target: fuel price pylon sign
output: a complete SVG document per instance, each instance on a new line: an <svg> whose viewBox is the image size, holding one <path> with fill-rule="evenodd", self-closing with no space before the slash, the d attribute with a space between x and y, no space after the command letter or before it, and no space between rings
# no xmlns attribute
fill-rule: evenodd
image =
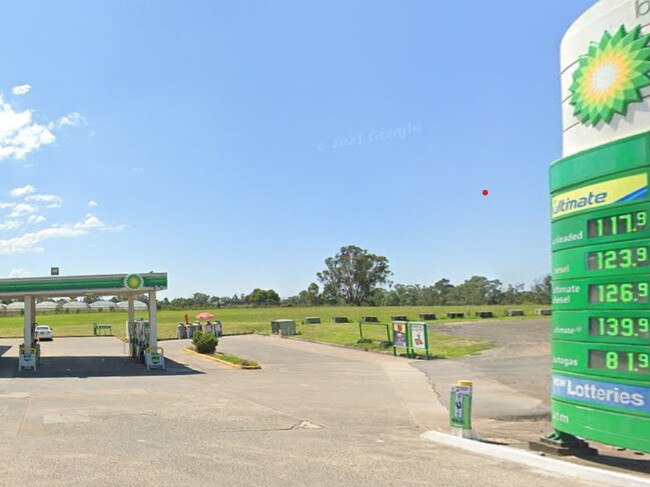
<svg viewBox="0 0 650 487"><path fill-rule="evenodd" d="M552 247L552 422L557 434L569 435L650 453L650 201L648 194L650 171L650 29L650 9L639 8L639 0L600 0L571 26L562 42L561 65L563 112L563 158L552 164L550 171Z"/></svg>

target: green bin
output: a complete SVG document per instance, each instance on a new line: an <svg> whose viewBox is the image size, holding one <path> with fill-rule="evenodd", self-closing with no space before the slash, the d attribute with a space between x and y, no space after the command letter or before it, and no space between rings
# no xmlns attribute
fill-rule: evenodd
<svg viewBox="0 0 650 487"><path fill-rule="evenodd" d="M294 320L283 319L281 320L275 320L271 321L271 328L272 334L279 334L283 336L292 336L296 335L296 325Z"/></svg>

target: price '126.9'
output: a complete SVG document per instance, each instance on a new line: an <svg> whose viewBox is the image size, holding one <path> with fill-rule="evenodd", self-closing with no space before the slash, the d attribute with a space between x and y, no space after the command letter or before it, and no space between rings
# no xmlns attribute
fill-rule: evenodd
<svg viewBox="0 0 650 487"><path fill-rule="evenodd" d="M596 304L630 303L647 302L650 294L650 285L646 282L633 282L629 283L620 283L594 284L589 286L589 302Z"/></svg>

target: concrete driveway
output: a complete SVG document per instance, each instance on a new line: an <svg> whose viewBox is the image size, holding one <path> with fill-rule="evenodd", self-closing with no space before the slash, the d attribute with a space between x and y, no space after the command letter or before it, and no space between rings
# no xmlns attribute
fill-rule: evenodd
<svg viewBox="0 0 650 487"><path fill-rule="evenodd" d="M17 340L0 340L0 445L3 461L3 484L129 486L155 485L374 486L422 485L431 486L537 486L561 480L517 465L446 448L422 440L419 435L445 413L425 375L401 358L270 337L244 336L222 338L220 349L260 361L264 369L256 371L235 370L182 352L185 341L162 342L168 361L168 371L150 371L122 356L122 344L115 338L58 339L43 345L44 365L36 372L16 372Z"/></svg>

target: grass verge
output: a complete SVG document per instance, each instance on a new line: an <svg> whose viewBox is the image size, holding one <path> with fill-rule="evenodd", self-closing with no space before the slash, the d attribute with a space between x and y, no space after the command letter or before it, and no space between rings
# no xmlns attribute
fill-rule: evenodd
<svg viewBox="0 0 650 487"><path fill-rule="evenodd" d="M236 365L240 365L246 368L253 368L257 369L261 368L260 364L256 361L244 358L239 357L234 355L221 353L219 352L215 352L214 357L219 359Z"/></svg>
<svg viewBox="0 0 650 487"><path fill-rule="evenodd" d="M535 305L520 305L516 306L462 306L402 307L305 307L285 308L281 307L255 308L198 309L184 311L158 310L158 338L162 340L176 338L178 325L186 312L193 322L195 315L202 311L209 311L222 321L224 336L245 333L269 334L271 319L294 319L297 325L298 338L371 350L377 350L378 341L389 341L393 338L387 335L385 326L364 326L363 335L375 343L356 344L360 337L358 321L363 316L376 316L383 323L390 323L391 316L404 315L416 321L421 313L437 313L439 320L428 322L432 356L452 358L474 353L492 347L489 342L436 332L437 325L473 321L490 322L495 320L478 320L474 313L479 310L492 311L498 320L522 320L522 318L504 318L505 310L509 308L521 308L526 314L524 319L533 318L533 309L545 306ZM68 336L92 336L92 322L112 324L112 331L116 336L125 335L126 312L101 312L97 313L37 314L37 323L53 326L54 338ZM23 333L23 316L0 316L0 338L21 337ZM467 318L451 320L446 317L448 311L465 311ZM320 316L322 324L301 324L306 316ZM346 316L352 323L331 323L333 316ZM135 314L147 318L147 312ZM526 326L525 321L520 326Z"/></svg>
<svg viewBox="0 0 650 487"><path fill-rule="evenodd" d="M373 341L369 343L359 343L359 331L358 324L319 324L315 325L297 325L298 334L297 338L358 348L371 351L384 351L392 354L392 346L385 348L380 348L378 343L391 341L392 337L387 334L385 326L364 326L363 337ZM455 358L476 353L494 347L493 342L468 338L446 333L432 331L433 326L429 325L428 335L429 339L429 355L438 358ZM417 350L418 354L424 355L423 351Z"/></svg>
<svg viewBox="0 0 650 487"><path fill-rule="evenodd" d="M228 354L224 354L216 351L213 355L198 353L193 346L184 348L183 350L194 355L222 363L225 365L235 368L244 369L261 369L261 365L255 361Z"/></svg>

